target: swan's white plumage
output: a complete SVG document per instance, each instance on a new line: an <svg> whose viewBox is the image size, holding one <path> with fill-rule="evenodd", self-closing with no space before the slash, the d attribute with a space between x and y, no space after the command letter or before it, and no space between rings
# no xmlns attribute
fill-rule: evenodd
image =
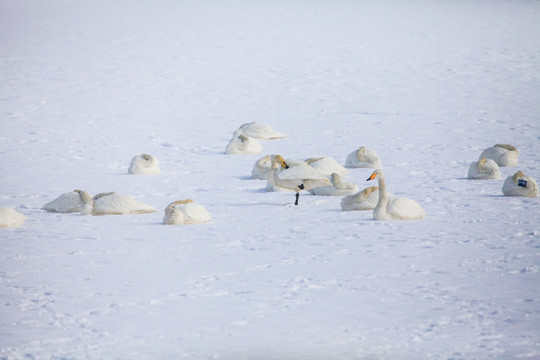
<svg viewBox="0 0 540 360"><path fill-rule="evenodd" d="M353 194L359 191L358 185L340 178L342 177L337 173L333 173L330 180L332 185L326 186L320 186L307 191L314 195L325 196L344 196Z"/></svg>
<svg viewBox="0 0 540 360"><path fill-rule="evenodd" d="M131 161L128 170L130 174L160 174L159 162L155 156L148 154L142 153L144 154L134 156Z"/></svg>
<svg viewBox="0 0 540 360"><path fill-rule="evenodd" d="M262 145L258 142L255 138L247 136L242 130L238 129L233 134L233 136L226 147L225 154L252 154L260 153L263 149Z"/></svg>
<svg viewBox="0 0 540 360"><path fill-rule="evenodd" d="M386 185L383 171L380 169L376 169L368 179L369 180L378 179L379 195L379 199L373 211L373 216L375 220L413 220L423 218L426 213L418 203L411 199L403 197L389 197L389 195L386 191Z"/></svg>
<svg viewBox="0 0 540 360"><path fill-rule="evenodd" d="M481 159L475 162L471 163L468 172L468 178L472 179L481 180L499 179L501 175L499 168L496 162L490 159L485 158L481 158Z"/></svg>
<svg viewBox="0 0 540 360"><path fill-rule="evenodd" d="M112 215L139 214L157 212L157 209L149 205L134 199L133 196L125 194L119 194L112 192L98 194L93 197L85 191L81 190L74 190L79 193L83 201L83 205L81 209L81 214L86 215Z"/></svg>
<svg viewBox="0 0 540 360"><path fill-rule="evenodd" d="M334 173L338 173L340 176L344 176L348 171L346 168L341 165L331 157L323 157L319 158L310 158L305 160L305 162L316 169L321 173L325 175L329 176Z"/></svg>
<svg viewBox="0 0 540 360"><path fill-rule="evenodd" d="M378 202L379 196L378 186L370 186L354 194L346 196L341 200L341 210L345 211L366 210L373 210L376 206ZM391 198L395 196L391 193L387 192L387 196Z"/></svg>
<svg viewBox="0 0 540 360"><path fill-rule="evenodd" d="M80 212L82 207L84 203L81 198L80 193L74 191L62 194L58 197L52 201L46 204L41 209L50 212L61 213L65 213Z"/></svg>
<svg viewBox="0 0 540 360"><path fill-rule="evenodd" d="M269 125L259 122L252 122L241 125L239 129L243 131L246 135L250 137L255 138L266 140L271 140L276 139L283 138L287 136L274 129Z"/></svg>
<svg viewBox="0 0 540 360"><path fill-rule="evenodd" d="M328 186L330 183L326 176L304 162L288 160L286 162L281 155L271 155L272 164L271 169L268 175L268 181L273 185L292 190L296 192L296 200L295 205L298 205L298 195L301 190L308 190L318 186Z"/></svg>
<svg viewBox="0 0 540 360"><path fill-rule="evenodd" d="M480 155L479 159L484 158L490 159L496 162L498 166L505 167L518 165L519 152L517 148L511 145L505 144L497 144L492 147L486 148Z"/></svg>
<svg viewBox="0 0 540 360"><path fill-rule="evenodd" d="M204 206L199 204L194 203L190 198L186 200L180 200L170 203L166 208L163 220L164 224L175 225L184 225L204 223L212 220L211 216Z"/></svg>
<svg viewBox="0 0 540 360"><path fill-rule="evenodd" d="M21 225L27 218L26 216L9 207L0 207L0 228L17 227Z"/></svg>
<svg viewBox="0 0 540 360"><path fill-rule="evenodd" d="M271 160L270 155L267 155L256 161L251 172L252 178L256 179L267 180L268 173L270 170L271 164Z"/></svg>
<svg viewBox="0 0 540 360"><path fill-rule="evenodd" d="M347 156L346 160L345 167L350 168L370 168L374 169L383 167L381 161L378 155L372 150L366 148L362 146L358 149L352 152Z"/></svg>
<svg viewBox="0 0 540 360"><path fill-rule="evenodd" d="M515 196L532 197L530 198L538 197L539 193L539 189L537 184L535 180L530 177L525 175L522 171L518 171L512 176L507 177L503 185L502 190L503 194L507 196Z"/></svg>

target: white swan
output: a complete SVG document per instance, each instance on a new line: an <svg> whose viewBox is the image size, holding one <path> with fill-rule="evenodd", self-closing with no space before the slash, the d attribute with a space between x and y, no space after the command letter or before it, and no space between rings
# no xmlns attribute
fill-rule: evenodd
<svg viewBox="0 0 540 360"><path fill-rule="evenodd" d="M532 197L530 198L538 197L539 193L539 189L536 181L532 178L524 174L523 171L518 171L512 176L507 177L503 185L502 190L503 194L507 196L515 196Z"/></svg>
<svg viewBox="0 0 540 360"><path fill-rule="evenodd" d="M303 162L291 162L287 163L281 155L271 155L272 165L268 177L268 181L273 185L292 190L296 192L296 199L294 204L298 206L299 194L301 190L307 190L319 186L325 186L330 185L330 181L322 174L312 167Z"/></svg>
<svg viewBox="0 0 540 360"><path fill-rule="evenodd" d="M362 146L359 149L352 152L347 156L346 160L345 167L352 168L381 168L382 164L380 159L378 155L373 151L366 148Z"/></svg>
<svg viewBox="0 0 540 360"><path fill-rule="evenodd" d="M142 153L144 154L134 156L131 161L128 171L131 174L160 174L159 162L155 156L148 154Z"/></svg>
<svg viewBox="0 0 540 360"><path fill-rule="evenodd" d="M473 179L482 180L499 179L501 175L499 168L496 162L490 159L485 158L481 158L481 159L475 162L471 163L468 172L468 178Z"/></svg>
<svg viewBox="0 0 540 360"><path fill-rule="evenodd" d="M266 155L257 161L254 165L251 173L252 177L252 178L256 179L267 180L267 176L269 171L270 171L271 165L271 159L270 155Z"/></svg>
<svg viewBox="0 0 540 360"><path fill-rule="evenodd" d="M250 137L255 138L266 140L271 140L276 139L283 138L287 136L277 131L270 126L264 123L256 122L247 123L242 125L239 129L243 131L246 135Z"/></svg>
<svg viewBox="0 0 540 360"><path fill-rule="evenodd" d="M517 166L518 162L519 152L517 148L511 145L505 144L497 144L492 147L485 149L481 154L479 158L485 158L490 159L496 162L500 166L504 167L513 166Z"/></svg>
<svg viewBox="0 0 540 360"><path fill-rule="evenodd" d="M338 173L341 176L343 176L349 171L341 165L331 157L321 157L319 158L309 158L304 161L308 164L316 169L325 175L329 176L334 173Z"/></svg>
<svg viewBox="0 0 540 360"><path fill-rule="evenodd" d="M139 214L157 212L158 210L149 205L134 199L132 195L118 194L113 192L96 194L93 198L87 191L80 190L73 190L79 193L83 203L81 210L81 215L112 215L135 214Z"/></svg>
<svg viewBox="0 0 540 360"><path fill-rule="evenodd" d="M27 217L13 209L8 207L0 207L0 228L13 227L17 227L21 225L27 218Z"/></svg>
<svg viewBox="0 0 540 360"><path fill-rule="evenodd" d="M354 194L346 196L341 200L341 210L345 211L368 210L373 210L376 206L378 202L379 198L379 188L376 186L370 186ZM395 196L391 193L387 192L388 199Z"/></svg>
<svg viewBox="0 0 540 360"><path fill-rule="evenodd" d="M225 154L241 154L260 153L263 149L262 145L254 138L248 136L244 134L243 130L237 129L233 134L233 136L226 147Z"/></svg>
<svg viewBox="0 0 540 360"><path fill-rule="evenodd" d="M84 203L79 192L73 191L66 193L62 194L58 197L52 201L45 204L41 209L49 212L62 213L67 213L80 212L82 207Z"/></svg>
<svg viewBox="0 0 540 360"><path fill-rule="evenodd" d="M388 194L386 191L386 185L383 171L377 168L367 180L368 181L377 178L378 180L379 194L379 199L373 213L374 220L413 220L423 218L426 213L418 203L411 199L403 197L395 197L389 198Z"/></svg>
<svg viewBox="0 0 540 360"><path fill-rule="evenodd" d="M341 176L337 173L333 173L330 180L332 185L326 186L321 186L313 188L307 191L314 195L325 196L344 196L348 195L353 194L359 191L358 185L347 181L341 178Z"/></svg>
<svg viewBox="0 0 540 360"><path fill-rule="evenodd" d="M178 200L171 203L166 207L163 220L164 224L175 225L186 224L184 225L204 223L213 220L208 212L203 205L193 203L192 199L188 199L184 200Z"/></svg>

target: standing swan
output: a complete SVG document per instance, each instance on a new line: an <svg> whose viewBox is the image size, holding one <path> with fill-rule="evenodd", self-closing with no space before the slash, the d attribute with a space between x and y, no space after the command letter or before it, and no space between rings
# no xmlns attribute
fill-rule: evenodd
<svg viewBox="0 0 540 360"><path fill-rule="evenodd" d="M159 174L160 172L159 163L156 157L152 155L143 153L143 154L135 156L132 159L128 171L131 174Z"/></svg>
<svg viewBox="0 0 540 360"><path fill-rule="evenodd" d="M212 219L205 207L199 204L195 204L190 198L185 200L178 200L171 203L165 208L165 215L163 219L164 224L174 225L187 224L197 224L211 221Z"/></svg>
<svg viewBox="0 0 540 360"><path fill-rule="evenodd" d="M299 205L298 204L300 190L308 190L318 186L327 186L331 184L329 180L325 176L309 165L303 162L296 162L289 167L282 156L278 155L271 155L272 164L268 176L268 180L272 185L295 191L295 205Z"/></svg>
<svg viewBox="0 0 540 360"><path fill-rule="evenodd" d="M113 192L96 194L93 198L87 191L80 190L73 190L80 194L81 199L84 203L81 209L81 215L112 215L135 214L139 214L157 212L157 209L134 199L131 195L119 194Z"/></svg>
<svg viewBox="0 0 540 360"><path fill-rule="evenodd" d="M13 227L17 227L21 225L27 218L22 214L9 207L0 207L0 228Z"/></svg>
<svg viewBox="0 0 540 360"><path fill-rule="evenodd" d="M518 196L529 197L533 198L538 197L539 191L538 185L535 180L530 177L525 175L522 171L518 171L512 176L507 177L503 185L502 190L503 194L507 196Z"/></svg>
<svg viewBox="0 0 540 360"><path fill-rule="evenodd" d="M372 180L376 178L378 179L379 194L379 199L373 213L374 220L413 220L423 218L426 213L418 203L411 199L403 197L398 197L388 198L384 175L382 169L376 169L366 181Z"/></svg>
<svg viewBox="0 0 540 360"><path fill-rule="evenodd" d="M500 166L504 167L513 166L517 166L518 162L519 152L517 148L512 145L504 144L497 144L492 147L486 149L481 153L480 158L485 158L490 159L496 162Z"/></svg>

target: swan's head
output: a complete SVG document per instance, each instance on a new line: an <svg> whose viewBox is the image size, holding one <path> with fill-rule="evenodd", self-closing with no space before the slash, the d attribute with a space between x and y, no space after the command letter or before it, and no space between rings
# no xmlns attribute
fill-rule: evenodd
<svg viewBox="0 0 540 360"><path fill-rule="evenodd" d="M84 203L86 203L92 200L92 196L87 192L83 190L79 190L77 189L73 191L77 193L78 193L81 199Z"/></svg>
<svg viewBox="0 0 540 360"><path fill-rule="evenodd" d="M150 154L143 153L141 156L141 158L142 158L147 161L150 161L152 159L152 155L148 155Z"/></svg>
<svg viewBox="0 0 540 360"><path fill-rule="evenodd" d="M478 160L477 164L477 168L479 169L483 169L484 168L486 164L488 159L486 158L480 158L482 159Z"/></svg>
<svg viewBox="0 0 540 360"><path fill-rule="evenodd" d="M334 183L339 183L341 180L341 178L339 174L337 173L332 173L331 176L331 181L334 185Z"/></svg>
<svg viewBox="0 0 540 360"><path fill-rule="evenodd" d="M272 165L275 166L279 167L280 166L286 169L290 168L289 167L285 161L285 159L280 155L272 155L271 157L272 161Z"/></svg>
<svg viewBox="0 0 540 360"><path fill-rule="evenodd" d="M382 176L382 170L378 169L374 171L371 175L366 181L373 180L377 178L383 177Z"/></svg>
<svg viewBox="0 0 540 360"><path fill-rule="evenodd" d="M514 174L512 178L514 183L517 184L520 179L525 175L523 171L520 170L518 171Z"/></svg>

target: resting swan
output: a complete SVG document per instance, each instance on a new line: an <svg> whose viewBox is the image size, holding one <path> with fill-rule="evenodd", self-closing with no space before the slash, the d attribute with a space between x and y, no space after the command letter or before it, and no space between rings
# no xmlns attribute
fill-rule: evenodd
<svg viewBox="0 0 540 360"><path fill-rule="evenodd" d="M473 179L489 180L490 179L499 179L501 175L499 168L496 162L490 159L482 158L476 162L471 163L468 172L468 178Z"/></svg>
<svg viewBox="0 0 540 360"><path fill-rule="evenodd" d="M184 225L203 223L211 221L212 219L205 207L199 204L195 204L190 198L185 200L178 200L171 203L165 208L165 215L163 219L164 224L175 225L186 224Z"/></svg>
<svg viewBox="0 0 540 360"><path fill-rule="evenodd" d="M49 202L42 207L42 209L49 212L60 213L67 213L80 212L82 207L84 203L79 192L73 191L66 193L62 194L51 202Z"/></svg>
<svg viewBox="0 0 540 360"><path fill-rule="evenodd" d="M323 174L329 176L334 173L338 173L341 176L343 176L349 171L332 158L330 157L321 157L319 158L309 158L304 161L309 165L313 167Z"/></svg>
<svg viewBox="0 0 540 360"><path fill-rule="evenodd" d="M81 210L82 215L110 215L139 214L155 212L158 210L148 205L136 200L131 195L119 194L113 192L96 194L93 198L87 191L80 190L73 190L79 193L83 203Z"/></svg>
<svg viewBox="0 0 540 360"><path fill-rule="evenodd" d="M490 159L496 162L500 166L504 167L513 166L517 166L518 162L519 152L517 148L511 145L505 144L497 144L492 147L486 149L481 153L480 158L485 158Z"/></svg>
<svg viewBox="0 0 540 360"><path fill-rule="evenodd" d="M132 159L128 171L131 174L159 174L160 172L159 163L156 157L152 155L143 153L143 154L135 156Z"/></svg>
<svg viewBox="0 0 540 360"><path fill-rule="evenodd" d="M276 139L283 138L287 136L275 130L269 125L263 123L257 122L247 123L242 125L239 129L243 131L245 135L250 137L255 138L266 140L271 140Z"/></svg>
<svg viewBox="0 0 540 360"><path fill-rule="evenodd" d="M507 196L518 196L529 197L533 198L538 197L539 191L538 185L534 179L524 174L523 171L518 171L512 176L507 177L503 185L502 190L503 194Z"/></svg>
<svg viewBox="0 0 540 360"><path fill-rule="evenodd" d="M349 195L355 193L359 191L359 187L355 184L342 179L338 173L332 173L330 181L332 185L326 186L319 186L307 191L314 195L327 196L342 196Z"/></svg>
<svg viewBox="0 0 540 360"><path fill-rule="evenodd" d="M254 138L248 136L244 134L242 130L238 129L233 133L233 137L229 142L224 153L229 154L239 154L260 153L263 149L262 145Z"/></svg>
<svg viewBox="0 0 540 360"><path fill-rule="evenodd" d="M27 217L13 209L8 207L0 207L0 228L17 227L21 225L27 218Z"/></svg>
<svg viewBox="0 0 540 360"><path fill-rule="evenodd" d="M373 151L366 148L363 146L349 154L346 159L345 167L352 168L381 168L382 166L381 161L378 155Z"/></svg>
<svg viewBox="0 0 540 360"><path fill-rule="evenodd" d="M386 189L384 174L381 169L376 169L367 180L368 181L378 178L379 196L378 201L373 213L374 220L413 220L423 218L426 213L418 203L411 199L403 197L395 197L389 198Z"/></svg>
<svg viewBox="0 0 540 360"><path fill-rule="evenodd" d="M295 191L295 195L296 199L294 204L298 206L299 194L301 190L308 190L318 186L326 186L330 185L330 182L325 175L318 172L317 170L303 162L299 162L291 163L290 167L281 155L271 155L272 164L268 176L268 180L272 185Z"/></svg>
<svg viewBox="0 0 540 360"><path fill-rule="evenodd" d="M376 206L378 202L379 196L379 188L376 186L370 186L354 194L346 196L341 200L341 210L345 211L364 210L373 210ZM395 196L391 193L387 193L387 197L391 198Z"/></svg>
<svg viewBox="0 0 540 360"><path fill-rule="evenodd" d="M271 160L270 155L266 155L255 163L251 172L252 178L256 179L267 180L267 176L271 166Z"/></svg>

